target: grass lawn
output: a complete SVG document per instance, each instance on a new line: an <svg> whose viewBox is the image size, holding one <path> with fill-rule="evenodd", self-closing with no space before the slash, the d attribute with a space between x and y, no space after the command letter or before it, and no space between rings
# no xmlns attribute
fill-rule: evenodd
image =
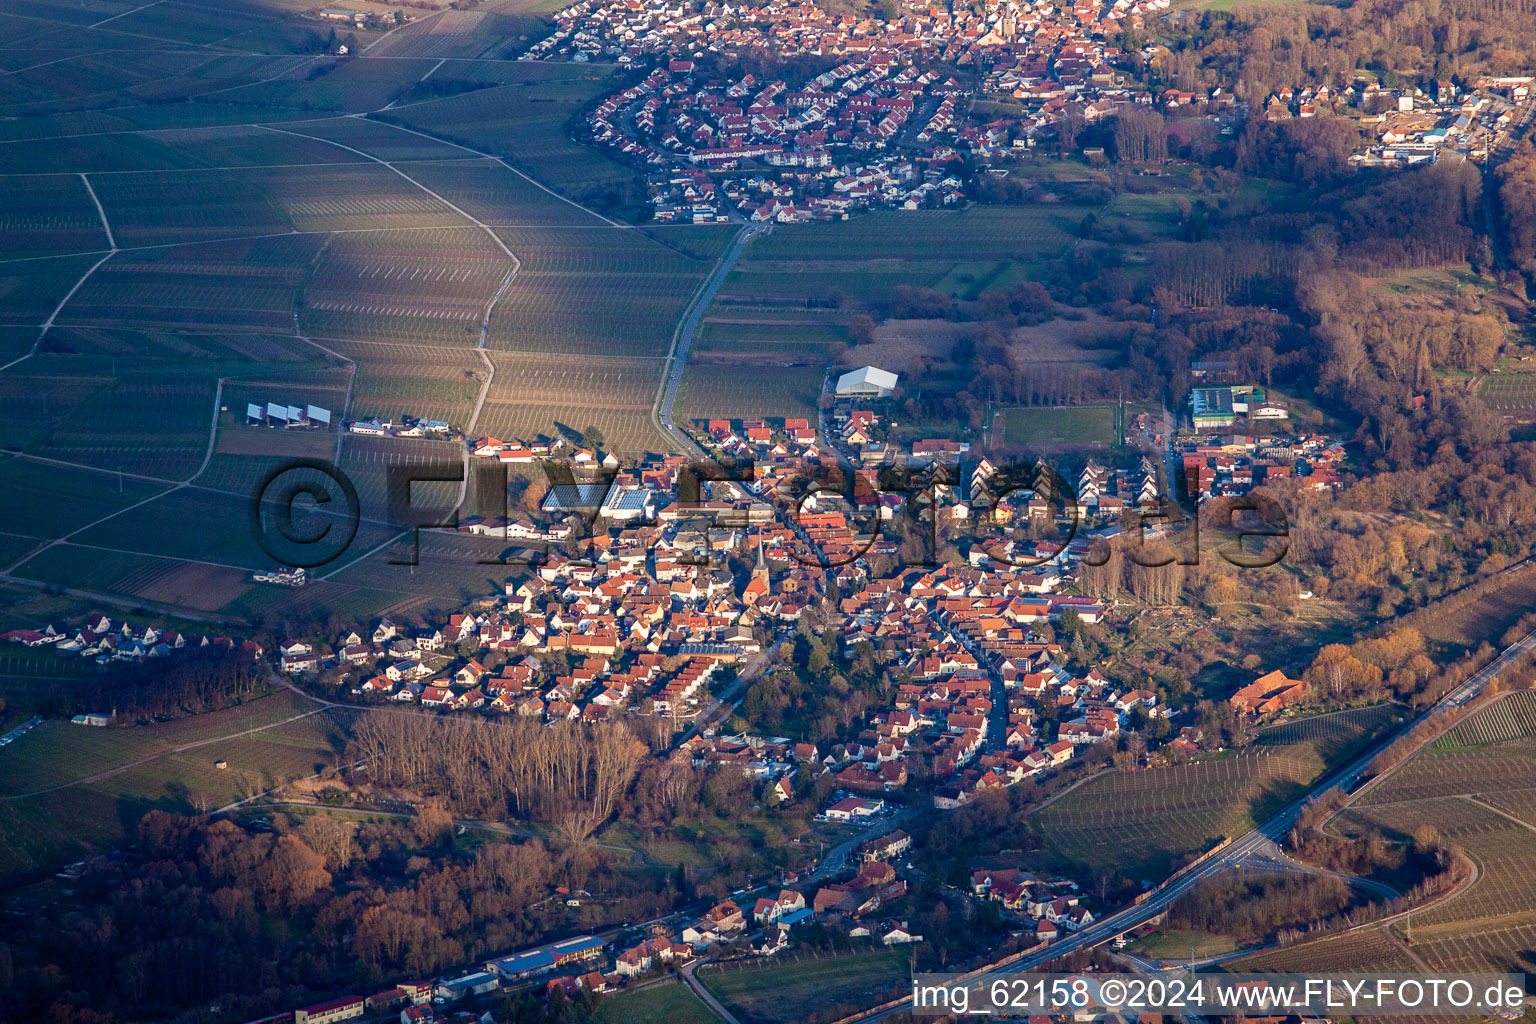
<svg viewBox="0 0 1536 1024"><path fill-rule="evenodd" d="M781 957L766 963L703 969L697 975L712 993L745 1020L767 1022L811 1022L837 1019L853 1009L883 1001L908 982L909 951L898 947L796 960Z"/></svg>
<svg viewBox="0 0 1536 1024"><path fill-rule="evenodd" d="M1121 419L1118 407L1113 405L1088 405L1072 407L1043 407L1011 408L1003 411L1004 433L1003 443L1010 445L1037 446L1084 445L1112 447L1121 442Z"/></svg>
<svg viewBox="0 0 1536 1024"><path fill-rule="evenodd" d="M602 1024L715 1024L715 1016L681 982L673 980L633 992L627 992L600 1000L593 1018Z"/></svg>
<svg viewBox="0 0 1536 1024"><path fill-rule="evenodd" d="M1182 958L1211 956L1229 952L1237 948L1237 941L1227 936L1179 930L1163 930L1151 934L1130 944L1127 948L1134 952L1157 958L1175 960Z"/></svg>

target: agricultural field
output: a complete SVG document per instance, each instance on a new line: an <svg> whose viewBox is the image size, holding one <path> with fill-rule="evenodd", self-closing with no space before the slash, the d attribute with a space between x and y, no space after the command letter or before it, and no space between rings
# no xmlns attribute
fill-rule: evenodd
<svg viewBox="0 0 1536 1024"><path fill-rule="evenodd" d="M1000 426L995 444L1035 449L1065 447L1118 447L1123 441L1123 410L1117 404L1079 406L1010 408L1000 411L997 418Z"/></svg>
<svg viewBox="0 0 1536 1024"><path fill-rule="evenodd" d="M588 427L598 427L605 447L624 452L656 451L665 441L652 424L650 413L662 370L662 360L589 356L559 356L551 358L532 354L491 351L496 373L475 432L503 439L531 439L539 435L554 436L558 430L575 439L583 437Z"/></svg>
<svg viewBox="0 0 1536 1024"><path fill-rule="evenodd" d="M766 962L703 968L696 975L711 993L748 1024L786 1020L803 1021L813 1024L838 1019L851 1009L873 1005L892 997L908 984L909 952L898 947L862 952L823 955L789 952Z"/></svg>
<svg viewBox="0 0 1536 1024"><path fill-rule="evenodd" d="M1091 780L1036 814L1032 820L1043 837L1048 852L1065 864L1082 866L1092 871L1116 871L1138 881L1164 877L1179 865L1223 839L1247 831L1301 793L1328 768L1393 720L1391 713L1374 707L1324 716L1314 725L1292 722L1278 726L1273 736L1263 732L1250 747L1177 766L1105 774Z"/></svg>

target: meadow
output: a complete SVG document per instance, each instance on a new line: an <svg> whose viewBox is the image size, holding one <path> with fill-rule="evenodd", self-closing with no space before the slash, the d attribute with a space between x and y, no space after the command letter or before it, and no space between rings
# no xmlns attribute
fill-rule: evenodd
<svg viewBox="0 0 1536 1024"><path fill-rule="evenodd" d="M722 287L709 315L722 319L733 318L741 308L881 308L897 286L932 287L967 296L978 272L991 281L1005 274L1022 279L1031 264L1058 255L1071 240L1071 232L1086 210L1063 206L977 206L961 211L875 211L845 221L782 226L751 244ZM965 260L956 259L954 238L965 239ZM958 281L962 274L972 276L969 282Z"/></svg>
<svg viewBox="0 0 1536 1024"><path fill-rule="evenodd" d="M0 850L0 879L8 882L129 836L138 817L153 808L184 812L217 807L335 764L329 713L309 715L320 705L284 690L227 709L156 725L127 728L91 728L60 721L47 721L23 738L0 749L0 827L10 839Z"/></svg>

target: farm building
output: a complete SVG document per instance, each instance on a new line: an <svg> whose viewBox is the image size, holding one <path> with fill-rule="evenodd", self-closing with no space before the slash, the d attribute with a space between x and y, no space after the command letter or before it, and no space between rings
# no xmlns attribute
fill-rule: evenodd
<svg viewBox="0 0 1536 1024"><path fill-rule="evenodd" d="M257 403L248 403L246 417L249 424L288 428L329 429L332 422L331 410L312 405L301 407L268 402L264 405Z"/></svg>
<svg viewBox="0 0 1536 1024"><path fill-rule="evenodd" d="M1231 388L1196 388L1191 391L1190 398L1193 425L1196 429L1217 428L1232 425L1235 421L1235 411L1233 407L1233 394Z"/></svg>
<svg viewBox="0 0 1536 1024"><path fill-rule="evenodd" d="M601 939L590 936L582 936L547 945L489 962L485 965L487 970L499 975L507 981L515 981L574 963L593 960L601 956L604 944Z"/></svg>
<svg viewBox="0 0 1536 1024"><path fill-rule="evenodd" d="M1280 710L1306 698L1311 691L1308 682L1287 678L1281 670L1274 670L1262 676L1233 694L1229 699L1230 706L1239 713L1265 714Z"/></svg>
<svg viewBox="0 0 1536 1024"><path fill-rule="evenodd" d="M837 397L870 397L881 398L889 396L897 386L898 374L872 366L865 366L840 376L835 388Z"/></svg>

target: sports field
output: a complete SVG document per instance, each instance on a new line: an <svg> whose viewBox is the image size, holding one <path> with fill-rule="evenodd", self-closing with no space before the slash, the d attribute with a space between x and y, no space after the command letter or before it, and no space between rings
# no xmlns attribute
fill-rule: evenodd
<svg viewBox="0 0 1536 1024"><path fill-rule="evenodd" d="M1502 416L1518 422L1527 423L1536 418L1536 372L1511 372L1485 376L1478 385L1476 393L1489 408Z"/></svg>
<svg viewBox="0 0 1536 1024"><path fill-rule="evenodd" d="M1000 411L999 417L1003 430L997 441L1000 445L1033 448L1058 447L1112 447L1122 443L1123 413L1119 405L1088 405L1084 406L1011 408Z"/></svg>
<svg viewBox="0 0 1536 1024"><path fill-rule="evenodd" d="M673 980L663 982L641 990L604 998L598 1005L594 1018L602 1024L714 1024L716 1017L681 982Z"/></svg>

